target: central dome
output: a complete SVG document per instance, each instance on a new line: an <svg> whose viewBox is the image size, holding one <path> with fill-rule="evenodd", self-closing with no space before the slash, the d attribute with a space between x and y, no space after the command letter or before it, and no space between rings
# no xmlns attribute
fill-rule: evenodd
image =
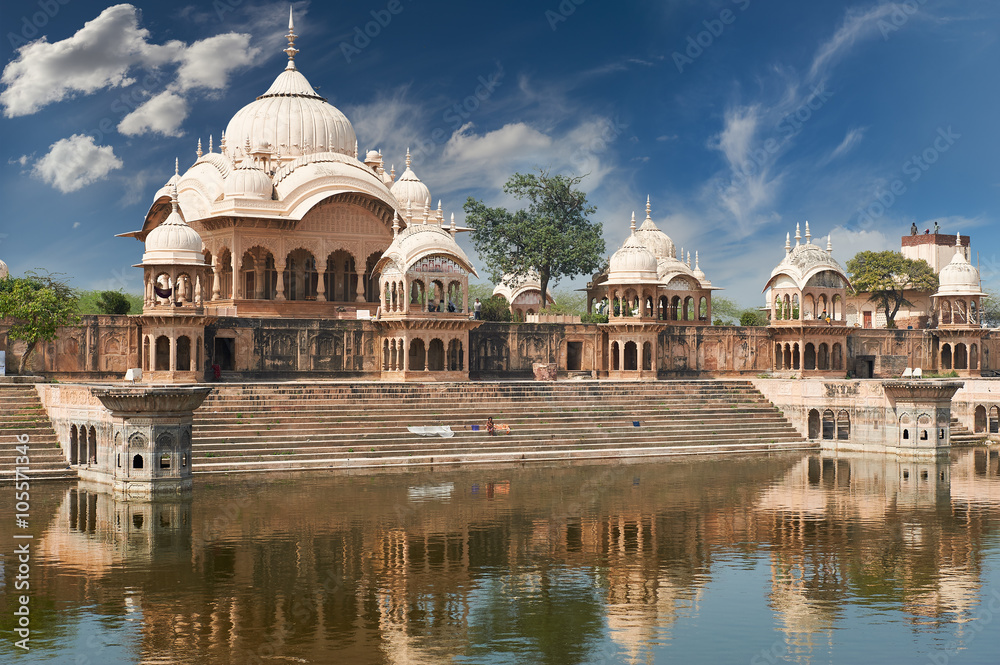
<svg viewBox="0 0 1000 665"><path fill-rule="evenodd" d="M234 158L235 151L249 144L253 150L263 147L282 156L296 157L317 152L335 152L354 157L356 152L356 135L352 126L344 114L316 93L304 75L296 69L294 55L299 51L294 48L295 33L290 19L289 31L288 64L265 93L236 113L228 124L225 135L230 159Z"/></svg>

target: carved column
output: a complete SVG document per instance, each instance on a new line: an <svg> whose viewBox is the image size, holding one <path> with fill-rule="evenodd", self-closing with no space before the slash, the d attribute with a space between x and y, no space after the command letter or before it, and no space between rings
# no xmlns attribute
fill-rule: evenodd
<svg viewBox="0 0 1000 665"><path fill-rule="evenodd" d="M365 285L364 272L360 270L356 271L357 277L356 293L355 302L362 303L366 302L365 291Z"/></svg>
<svg viewBox="0 0 1000 665"><path fill-rule="evenodd" d="M221 270L218 257L213 255L212 260L213 282L211 300L216 301L221 298Z"/></svg>
<svg viewBox="0 0 1000 665"><path fill-rule="evenodd" d="M168 366L170 371L172 372L177 370L176 363L177 358L176 339L172 334L169 338L169 362Z"/></svg>
<svg viewBox="0 0 1000 665"><path fill-rule="evenodd" d="M231 293L229 295L234 301L237 297L237 292L238 276L239 274L237 266L237 256L235 252L231 252Z"/></svg>
<svg viewBox="0 0 1000 665"><path fill-rule="evenodd" d="M265 295L265 290L266 258L262 256L254 259L254 274L255 278L254 283L254 295L255 299L264 299Z"/></svg>
<svg viewBox="0 0 1000 665"><path fill-rule="evenodd" d="M284 280L285 262L276 263L277 281L274 299L283 301L285 299L284 288L285 290Z"/></svg>
<svg viewBox="0 0 1000 665"><path fill-rule="evenodd" d="M316 297L317 301L326 301L326 290L324 278L326 277L326 268L324 264L321 270L318 264L317 267L317 273L318 277L317 284L317 293Z"/></svg>

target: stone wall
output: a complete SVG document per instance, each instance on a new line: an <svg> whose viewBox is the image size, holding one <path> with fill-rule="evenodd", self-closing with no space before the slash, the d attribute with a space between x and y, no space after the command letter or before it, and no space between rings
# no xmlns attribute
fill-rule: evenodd
<svg viewBox="0 0 1000 665"><path fill-rule="evenodd" d="M127 316L91 316L82 316L79 325L60 329L58 337L54 342L42 342L37 345L29 361L29 366L32 372L42 373L61 380L94 380L121 379L128 368L139 367L139 329L134 319ZM26 346L22 341L11 343L7 337L8 326L0 324L0 350L7 351L7 363L8 373L15 371Z"/></svg>

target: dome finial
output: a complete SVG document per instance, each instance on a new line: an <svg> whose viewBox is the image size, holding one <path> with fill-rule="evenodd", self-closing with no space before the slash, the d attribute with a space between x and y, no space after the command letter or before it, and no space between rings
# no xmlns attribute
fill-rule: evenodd
<svg viewBox="0 0 1000 665"><path fill-rule="evenodd" d="M650 197L651 196L647 195L646 210L646 219L651 219L651 208Z"/></svg>
<svg viewBox="0 0 1000 665"><path fill-rule="evenodd" d="M961 247L961 236L960 232L956 234L956 247Z"/></svg>
<svg viewBox="0 0 1000 665"><path fill-rule="evenodd" d="M687 254L686 260L686 264L689 269L691 268L691 258L690 251L688 251Z"/></svg>
<svg viewBox="0 0 1000 665"><path fill-rule="evenodd" d="M399 221L399 216L398 211L394 211L394 215L393 219L392 228L393 237L395 238L398 234L400 228Z"/></svg>
<svg viewBox="0 0 1000 665"><path fill-rule="evenodd" d="M211 153L213 152L213 136L214 135L210 134L209 141L209 145L208 152Z"/></svg>
<svg viewBox="0 0 1000 665"><path fill-rule="evenodd" d="M698 252L696 249L695 256L695 270L700 270L699 263L699 257Z"/></svg>
<svg viewBox="0 0 1000 665"><path fill-rule="evenodd" d="M294 45L297 36L294 31L293 16L293 11L290 5L289 12L289 31L285 38L288 40L288 47L284 51L288 57L288 63L286 66L286 70L295 70L294 56L299 52Z"/></svg>
<svg viewBox="0 0 1000 665"><path fill-rule="evenodd" d="M811 234L810 230L809 223L807 220L805 223L805 236L806 242L808 245L811 241Z"/></svg>
<svg viewBox="0 0 1000 665"><path fill-rule="evenodd" d="M786 254L790 253L791 249L790 238L790 233L786 232L786 236L785 249Z"/></svg>
<svg viewBox="0 0 1000 665"><path fill-rule="evenodd" d="M798 247L800 243L801 237L800 225L798 222L796 225L796 234L795 238L796 242L796 247Z"/></svg>
<svg viewBox="0 0 1000 665"><path fill-rule="evenodd" d="M171 185L171 200L172 212L176 213L178 210L178 194L176 184Z"/></svg>
<svg viewBox="0 0 1000 665"><path fill-rule="evenodd" d="M429 219L430 213L430 199L431 198L427 197L424 204L423 223L425 225L427 224Z"/></svg>
<svg viewBox="0 0 1000 665"><path fill-rule="evenodd" d="M390 177L394 182L395 180L395 171L394 164L392 164L391 167L390 173Z"/></svg>
<svg viewBox="0 0 1000 665"><path fill-rule="evenodd" d="M634 235L636 230L636 225L635 212L633 211L632 213L630 226L631 234Z"/></svg>
<svg viewBox="0 0 1000 665"><path fill-rule="evenodd" d="M408 146L406 153L405 164L407 168L410 168L411 164L411 159L410 150Z"/></svg>
<svg viewBox="0 0 1000 665"><path fill-rule="evenodd" d="M196 153L197 157L197 158L201 158L203 154L202 150L201 139L199 138L198 140Z"/></svg>
<svg viewBox="0 0 1000 665"><path fill-rule="evenodd" d="M175 176L179 176L179 159L175 157Z"/></svg>
<svg viewBox="0 0 1000 665"><path fill-rule="evenodd" d="M827 248L826 249L828 254L832 254L832 234L828 234Z"/></svg>
<svg viewBox="0 0 1000 665"><path fill-rule="evenodd" d="M220 145L220 153L225 153L226 149L226 134L224 129L221 134Z"/></svg>

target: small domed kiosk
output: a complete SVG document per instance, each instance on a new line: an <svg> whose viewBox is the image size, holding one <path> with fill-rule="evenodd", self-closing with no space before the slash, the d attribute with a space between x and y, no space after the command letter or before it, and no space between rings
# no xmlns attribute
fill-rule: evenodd
<svg viewBox="0 0 1000 665"><path fill-rule="evenodd" d="M985 335L981 324L982 298L987 295L981 289L979 271L971 265L966 255L968 247L962 247L961 234L957 234L955 255L939 274L939 289L932 295L937 323L936 337L938 342L937 357L938 370L955 371L964 376L980 375L981 338Z"/></svg>
<svg viewBox="0 0 1000 665"><path fill-rule="evenodd" d="M774 343L774 370L791 374L806 372L842 376L845 370L846 337L849 333L844 314L844 304L850 282L845 272L832 256L833 247L829 236L825 249L813 243L809 223L805 222L805 243L801 242L801 226L796 225L795 247L791 245L790 235L786 235L785 256L773 271L763 290L767 296L769 324L772 328Z"/></svg>
<svg viewBox="0 0 1000 665"><path fill-rule="evenodd" d="M446 229L440 222L413 224L400 231L398 215L393 224L394 240L375 266L379 277L380 301L378 323L382 337L382 377L399 380L467 380L469 368L469 332L483 322L469 319L468 286L469 274L478 275L465 253L453 238L457 230L452 217L451 227Z"/></svg>
<svg viewBox="0 0 1000 665"><path fill-rule="evenodd" d="M204 312L205 286L208 274L208 267L202 254L202 240L198 233L186 224L178 206L176 186L170 185L172 210L166 219L149 233L146 239L142 263L137 266L143 268L145 289L142 319L142 365L146 379L152 382L197 382L204 373L202 354L205 323Z"/></svg>

